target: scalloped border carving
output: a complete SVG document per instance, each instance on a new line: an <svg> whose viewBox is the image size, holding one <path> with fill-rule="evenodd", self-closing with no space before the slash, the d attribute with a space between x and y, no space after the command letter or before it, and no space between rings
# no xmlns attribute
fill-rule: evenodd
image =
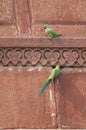
<svg viewBox="0 0 86 130"><path fill-rule="evenodd" d="M47 66L53 66L59 64L63 66L86 66L86 48L67 48L69 47L63 48L54 47L56 48L45 48L27 47L22 48L18 47L14 48L11 47L7 48L2 47L1 49L0 47L0 65L7 66L11 65L16 66L20 66L18 65L25 66L34 66L38 65Z"/></svg>

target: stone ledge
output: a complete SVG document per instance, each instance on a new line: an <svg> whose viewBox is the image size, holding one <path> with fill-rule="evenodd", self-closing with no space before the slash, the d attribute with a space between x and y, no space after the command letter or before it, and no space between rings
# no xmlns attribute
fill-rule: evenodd
<svg viewBox="0 0 86 130"><path fill-rule="evenodd" d="M53 38L55 39L41 38L0 38L0 47L40 47L38 48L43 47L43 48L46 47L52 47L50 48L55 47L62 47L60 48L69 47L86 47L86 38L81 38L83 39L77 38L63 38L59 39Z"/></svg>

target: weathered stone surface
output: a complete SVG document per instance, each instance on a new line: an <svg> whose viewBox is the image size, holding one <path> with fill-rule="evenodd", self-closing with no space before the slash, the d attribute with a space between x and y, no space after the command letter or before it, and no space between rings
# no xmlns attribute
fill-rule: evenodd
<svg viewBox="0 0 86 130"><path fill-rule="evenodd" d="M61 0L46 0L48 1L44 0L30 0L31 4L32 18L32 22L35 23L51 23L55 24L60 23L81 23L81 24L86 22L86 1L84 0L80 1L82 0L78 1L80 0L63 0L65 1Z"/></svg>
<svg viewBox="0 0 86 130"><path fill-rule="evenodd" d="M46 23L50 24L56 32L62 34L62 37L76 37L85 38L86 36L86 25L85 27L86 21L86 4L85 0L80 1L76 0L75 1L69 0L63 0L65 1L59 0L52 0L54 1L48 0L49 1L43 0L38 0L40 1L32 0L2 0L4 1L0 1L0 37L45 37L44 28L43 30L43 25ZM7 28L9 28L8 31L7 33ZM39 4L39 8L38 6ZM13 27L14 25L14 29Z"/></svg>
<svg viewBox="0 0 86 130"><path fill-rule="evenodd" d="M1 40L3 46L6 45L6 48L1 47L0 49L0 64L4 66L14 65L17 66L21 65L22 66L40 65L47 66L56 66L54 65L59 64L65 67L69 66L76 67L82 66L80 67L86 67L86 47L85 48L84 46L86 46L85 42L86 44L86 40L55 40L57 39L52 40L52 42L49 42L48 39L35 39L33 40L34 42L31 41L31 39L29 40L27 39L26 43L28 43L29 47L25 47L25 40L23 39L18 40L17 43L13 40L17 40L15 39L10 39L9 42L7 41L8 45L11 41L11 45L13 42L17 45L22 41L24 48L19 47L7 47L6 40L0 39L0 42ZM46 41L46 46L44 47L40 46L40 43L42 45L44 42L44 45ZM69 41L70 43L70 47L72 47L73 48L66 47L67 45L67 41L69 45ZM36 41L39 45L38 47L36 46L34 46L34 43L36 44ZM82 47L80 48L76 48L77 44L78 42L78 47ZM33 48L30 47L30 43L32 47L32 44L33 42ZM53 47L51 50L51 46L53 45ZM41 42L38 40L42 40L42 42ZM54 46L55 44L55 42L57 46ZM76 44L76 46L74 45L73 47L73 44ZM64 44L65 48L63 48L63 46ZM81 42L82 44L83 42L83 47L82 46ZM39 41L39 43L37 42ZM50 43L54 43L52 44ZM12 45L14 46L14 44ZM61 45L62 43L62 47ZM37 48L39 47L39 49ZM19 43L18 42L19 40ZM1 43L0 45L1 46Z"/></svg>
<svg viewBox="0 0 86 130"><path fill-rule="evenodd" d="M2 38L9 37L18 37L17 33L18 35L17 31L17 27L15 26L8 26L2 25L4 26L0 26L0 38L4 37Z"/></svg>
<svg viewBox="0 0 86 130"><path fill-rule="evenodd" d="M29 8L28 4L28 0L17 0L13 1L15 2L15 9L16 19L16 23L18 31L19 36L25 36L23 37L28 36L32 35L31 34L31 29L30 31L31 26L30 28L30 23L31 19L29 13L30 13L29 10L28 6Z"/></svg>
<svg viewBox="0 0 86 130"><path fill-rule="evenodd" d="M62 35L62 38L85 38L86 36L86 25L53 25L55 24L49 26L56 31L58 33ZM32 26L32 36L35 37L47 37L44 30L44 24L39 25L37 24L33 25Z"/></svg>
<svg viewBox="0 0 86 130"><path fill-rule="evenodd" d="M15 13L14 9L15 9L13 0L1 0L0 3L0 25L5 25L14 24L15 22Z"/></svg>
<svg viewBox="0 0 86 130"><path fill-rule="evenodd" d="M0 3L0 37L28 37L26 36L30 37L29 36L31 37L30 22L29 12L28 9L29 11L28 6L28 0L1 0Z"/></svg>
<svg viewBox="0 0 86 130"><path fill-rule="evenodd" d="M1 67L3 68L0 68L0 128L56 128L56 109L54 95L54 87L51 83L42 96L39 96L39 92L41 87L46 79L48 77L51 70L51 68L42 68L38 67L38 69L36 68L21 68L23 67L15 68L16 67L10 68L12 67L5 68Z"/></svg>
<svg viewBox="0 0 86 130"><path fill-rule="evenodd" d="M57 100L58 104L57 108L58 112L58 124L59 128L64 128L69 129L74 128L72 129L78 128L76 129L81 128L86 128L86 69L63 69L62 73L61 73L59 81L59 85L56 85L57 93Z"/></svg>
<svg viewBox="0 0 86 130"><path fill-rule="evenodd" d="M48 23L56 32L61 34L63 38L64 37L78 38L85 38L86 36L86 18L86 1L84 0L81 1L77 0L59 0L47 0L49 1L43 0L30 0L31 9L32 19L32 36L35 37L46 37L43 26L44 26L44 24ZM38 6L39 4L39 8Z"/></svg>

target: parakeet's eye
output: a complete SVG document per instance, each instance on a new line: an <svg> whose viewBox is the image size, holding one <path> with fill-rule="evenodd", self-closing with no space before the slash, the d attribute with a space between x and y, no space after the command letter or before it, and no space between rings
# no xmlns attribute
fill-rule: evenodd
<svg viewBox="0 0 86 130"><path fill-rule="evenodd" d="M50 25L46 24L44 25L44 29L46 29L50 27L48 26Z"/></svg>
<svg viewBox="0 0 86 130"><path fill-rule="evenodd" d="M46 26L44 26L44 29L46 29Z"/></svg>
<svg viewBox="0 0 86 130"><path fill-rule="evenodd" d="M53 70L56 66L54 65L52 66Z"/></svg>

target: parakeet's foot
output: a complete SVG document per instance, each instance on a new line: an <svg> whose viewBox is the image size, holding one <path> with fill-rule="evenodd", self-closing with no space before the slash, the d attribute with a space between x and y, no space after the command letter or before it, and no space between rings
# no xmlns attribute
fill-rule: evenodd
<svg viewBox="0 0 86 130"><path fill-rule="evenodd" d="M47 37L50 39L52 39L52 37Z"/></svg>

